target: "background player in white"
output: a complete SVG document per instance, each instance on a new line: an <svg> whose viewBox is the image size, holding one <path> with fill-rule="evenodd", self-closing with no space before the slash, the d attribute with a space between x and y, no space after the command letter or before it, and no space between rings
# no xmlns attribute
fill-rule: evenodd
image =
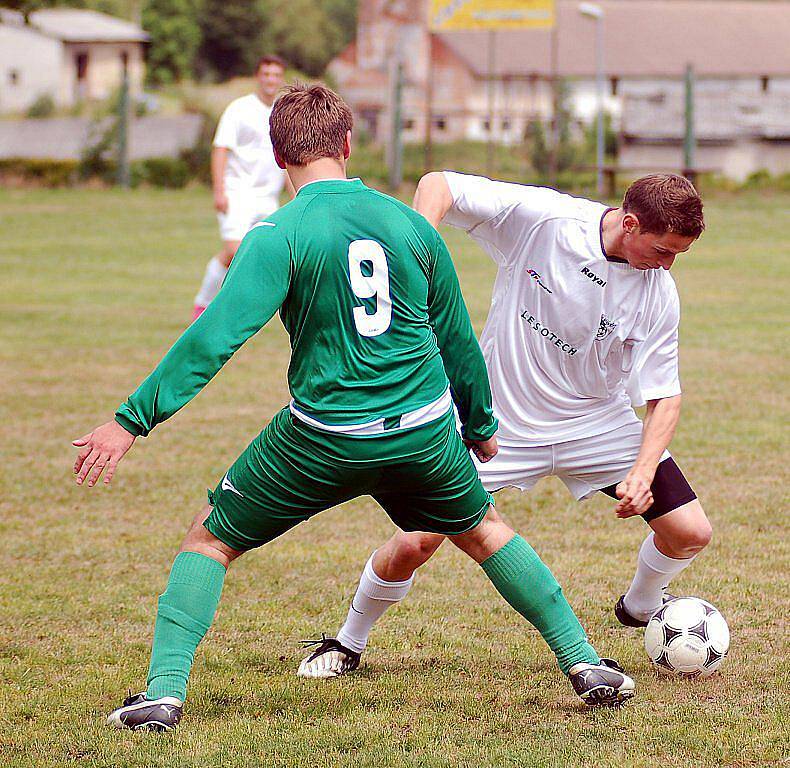
<svg viewBox="0 0 790 768"><path fill-rule="evenodd" d="M499 452L489 463L476 465L485 488L491 492L511 485L528 491L542 477L557 474L579 501L601 491L619 499L614 511L620 519L642 514L652 529L640 548L635 577L614 609L620 623L642 627L661 604L666 587L710 541L711 526L691 487L667 450L680 416L681 392L678 374L679 298L669 270L678 254L687 251L704 229L701 199L689 181L676 175L651 175L635 181L618 209L550 190L448 172L427 174L418 186L414 207L437 227L441 221L465 229L498 264L490 313L480 341L490 377L495 415L500 419ZM299 669L300 676L330 677L356 667L375 619L407 592L415 569L430 558L443 541L441 536L400 532L370 557L333 651L306 657ZM632 406L647 405L644 422L639 421Z"/></svg>
<svg viewBox="0 0 790 768"><path fill-rule="evenodd" d="M278 208L280 194L285 183L293 193L285 173L275 162L269 132L269 119L276 94L284 83L285 63L279 56L267 55L259 60L256 70L257 92L236 99L230 103L221 116L214 139L211 160L214 206L217 212L223 248L208 263L200 289L195 299L193 319L199 316L217 293L243 237L256 222L266 217Z"/></svg>

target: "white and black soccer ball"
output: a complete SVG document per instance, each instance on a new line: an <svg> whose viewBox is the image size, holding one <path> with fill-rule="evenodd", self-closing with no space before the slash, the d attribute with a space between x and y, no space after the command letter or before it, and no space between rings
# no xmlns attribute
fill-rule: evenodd
<svg viewBox="0 0 790 768"><path fill-rule="evenodd" d="M687 677L707 677L716 672L722 664L729 650L730 638L729 628L722 614L710 602L694 597L680 597L668 601L650 620L646 628L644 638L645 649L653 663L662 669Z"/></svg>

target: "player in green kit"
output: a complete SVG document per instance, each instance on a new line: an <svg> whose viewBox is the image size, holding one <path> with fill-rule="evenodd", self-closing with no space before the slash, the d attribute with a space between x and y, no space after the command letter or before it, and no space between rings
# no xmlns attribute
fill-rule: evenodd
<svg viewBox="0 0 790 768"><path fill-rule="evenodd" d="M484 461L496 454L496 427L486 370L447 249L435 229L407 206L344 176L350 150L352 115L339 96L322 86L293 86L275 102L269 125L277 163L286 168L297 192L295 199L259 224L244 238L219 294L109 422L74 442L81 449L74 467L78 484L94 485L106 469L105 484L132 443L189 402L233 354L278 311L291 339L292 354L288 377L292 400L260 433L224 475L187 532L159 602L146 692L131 696L107 718L117 728L170 730L180 722L194 652L213 620L227 568L242 553L266 543L319 512L362 494L371 494L401 529L443 533L481 565L505 599L540 630L581 697L589 703L618 703L633 694L633 680L597 656L552 575L527 543L500 520L478 478L467 448ZM463 439L455 429L454 400L463 425Z"/></svg>

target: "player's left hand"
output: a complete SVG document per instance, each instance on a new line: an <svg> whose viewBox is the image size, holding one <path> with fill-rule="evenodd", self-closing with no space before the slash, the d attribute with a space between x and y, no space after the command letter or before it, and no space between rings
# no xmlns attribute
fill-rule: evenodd
<svg viewBox="0 0 790 768"><path fill-rule="evenodd" d="M477 458L481 463L485 463L489 461L497 454L498 450L497 440L495 436L487 440L473 440L463 439L467 448L472 451Z"/></svg>
<svg viewBox="0 0 790 768"><path fill-rule="evenodd" d="M615 509L616 516L622 519L643 514L653 505L653 499L651 488L655 473L640 469L634 468L621 483L617 485L615 492L620 500Z"/></svg>
<svg viewBox="0 0 790 768"><path fill-rule="evenodd" d="M73 445L81 448L74 465L73 471L77 475L76 483L81 486L87 477L89 487L93 487L105 469L104 485L109 484L119 462L132 446L136 438L119 424L115 420L108 422L89 433L73 441Z"/></svg>

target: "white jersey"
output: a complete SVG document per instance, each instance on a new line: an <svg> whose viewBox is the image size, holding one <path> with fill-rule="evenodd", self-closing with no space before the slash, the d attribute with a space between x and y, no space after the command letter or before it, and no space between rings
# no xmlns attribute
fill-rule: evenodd
<svg viewBox="0 0 790 768"><path fill-rule="evenodd" d="M257 95L252 94L235 99L230 103L221 116L214 139L213 146L229 149L224 179L225 192L242 191L260 196L278 196L284 185L285 173L275 162L269 132L269 120L272 107L265 105Z"/></svg>
<svg viewBox="0 0 790 768"><path fill-rule="evenodd" d="M499 440L505 444L546 445L597 435L637 421L632 406L654 399L679 395L678 356L679 299L673 279L666 270L638 270L623 262L607 260L601 240L601 221L608 209L602 204L561 194L551 189L511 184L474 176L444 172L455 203L443 221L466 230L499 265L489 315L480 342L488 368L495 414L500 420Z"/></svg>

